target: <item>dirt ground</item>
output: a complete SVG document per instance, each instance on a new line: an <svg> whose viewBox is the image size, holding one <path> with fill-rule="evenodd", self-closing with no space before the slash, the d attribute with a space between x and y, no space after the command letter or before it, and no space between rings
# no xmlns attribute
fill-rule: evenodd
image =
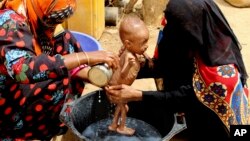
<svg viewBox="0 0 250 141"><path fill-rule="evenodd" d="M250 75L250 27L249 29L250 21L250 8L239 8L233 7L227 3L223 0L215 0L215 1L221 9L228 21L231 27L238 38L239 41L242 47L242 52L246 67L249 75ZM119 37L117 29L117 26L109 26L111 27L106 27L105 32L104 30L103 34L99 40L103 49L108 50L115 52L119 52L118 51L121 46L121 43ZM157 26L148 26L148 28L150 32L150 36L148 44L149 46L147 52L151 57L153 54L158 34L158 30L159 31ZM141 80L136 80L133 84L133 86L139 89L144 90L156 90L156 87L153 79L139 79ZM89 84L86 89L84 93L98 89L98 88ZM248 83L250 86L250 82L248 79Z"/></svg>
<svg viewBox="0 0 250 141"><path fill-rule="evenodd" d="M215 1L221 9L229 23L234 32L238 38L239 42L242 47L242 51L243 57L249 76L250 76L250 27L249 29L250 23L250 8L239 8L233 7L227 3L223 0L215 0ZM111 27L106 27L105 32L104 30L103 34L99 40L103 49L113 51L117 53L120 47L121 47L121 43L118 34L117 27L113 26ZM148 43L149 47L147 51L147 52L151 57L153 54L158 34L158 30L159 31L157 26L148 26L148 28L150 32L150 38ZM134 87L143 90L156 90L156 87L153 79L139 79L141 80L136 80L133 84ZM67 136L54 138L53 141L77 141L79 140L73 137L75 135L69 135L70 133ZM83 93L84 94L99 89L99 88L90 84L87 84L86 88ZM250 85L250 80L248 80L248 84Z"/></svg>

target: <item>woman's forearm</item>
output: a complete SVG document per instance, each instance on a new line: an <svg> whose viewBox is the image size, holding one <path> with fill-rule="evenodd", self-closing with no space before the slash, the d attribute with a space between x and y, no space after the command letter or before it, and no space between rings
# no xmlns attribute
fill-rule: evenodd
<svg viewBox="0 0 250 141"><path fill-rule="evenodd" d="M143 92L139 90L135 90L134 92L134 96L133 101L141 101L143 97Z"/></svg>
<svg viewBox="0 0 250 141"><path fill-rule="evenodd" d="M73 69L83 64L88 64L88 57L82 52L77 52L79 53L74 53L65 55L63 56L65 65L69 71L70 70Z"/></svg>
<svg viewBox="0 0 250 141"><path fill-rule="evenodd" d="M157 70L157 65L155 60L153 60L154 64L155 64L153 68L150 68L149 66L149 62L146 58L146 60L145 64L141 67L137 77L137 79L144 78L160 78L161 76L159 72Z"/></svg>
<svg viewBox="0 0 250 141"><path fill-rule="evenodd" d="M188 85L184 86L182 86L178 89L173 91L143 91L142 94L142 101L151 104L158 104L165 107L171 107L171 110L175 111L173 112L182 111L187 105L189 100L188 100L190 96L194 96L194 91L192 86Z"/></svg>

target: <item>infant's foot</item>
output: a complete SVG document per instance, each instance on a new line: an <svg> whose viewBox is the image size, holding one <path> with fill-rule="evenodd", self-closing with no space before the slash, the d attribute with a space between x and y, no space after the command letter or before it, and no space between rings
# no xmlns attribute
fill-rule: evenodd
<svg viewBox="0 0 250 141"><path fill-rule="evenodd" d="M108 126L109 131L116 131L117 129L117 125L112 124Z"/></svg>
<svg viewBox="0 0 250 141"><path fill-rule="evenodd" d="M135 132L135 130L131 128L126 127L120 128L122 127L119 127L115 130L119 133L125 135L130 135L130 136L134 134Z"/></svg>

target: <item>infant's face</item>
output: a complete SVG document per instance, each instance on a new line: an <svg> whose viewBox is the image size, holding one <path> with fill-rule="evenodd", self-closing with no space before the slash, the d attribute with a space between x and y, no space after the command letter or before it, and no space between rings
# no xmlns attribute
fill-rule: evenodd
<svg viewBox="0 0 250 141"><path fill-rule="evenodd" d="M134 38L130 41L132 45L131 46L129 49L130 51L135 53L138 54L142 54L147 50L148 46L148 44L149 34L148 30L144 30L146 31L138 31L135 35L134 33Z"/></svg>

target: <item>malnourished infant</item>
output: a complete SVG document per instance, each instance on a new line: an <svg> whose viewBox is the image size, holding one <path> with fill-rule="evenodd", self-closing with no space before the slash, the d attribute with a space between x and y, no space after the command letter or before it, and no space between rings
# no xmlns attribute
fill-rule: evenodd
<svg viewBox="0 0 250 141"><path fill-rule="evenodd" d="M120 24L119 30L120 38L122 42L124 50L121 54L120 57L120 63L119 68L115 70L111 79L109 83L109 85L125 84L130 85L134 82L140 69L140 62L138 56L143 55L145 56L145 52L148 47L147 43L149 38L149 32L145 24L144 23L137 15L133 14L129 14L124 17L124 18ZM134 129L126 127L125 122L126 124L126 116L128 111L128 107L126 103L126 101L118 101L116 106L116 110L115 111L113 120L111 124L108 128L112 131L116 131L119 133L127 135L133 135L135 131Z"/></svg>

